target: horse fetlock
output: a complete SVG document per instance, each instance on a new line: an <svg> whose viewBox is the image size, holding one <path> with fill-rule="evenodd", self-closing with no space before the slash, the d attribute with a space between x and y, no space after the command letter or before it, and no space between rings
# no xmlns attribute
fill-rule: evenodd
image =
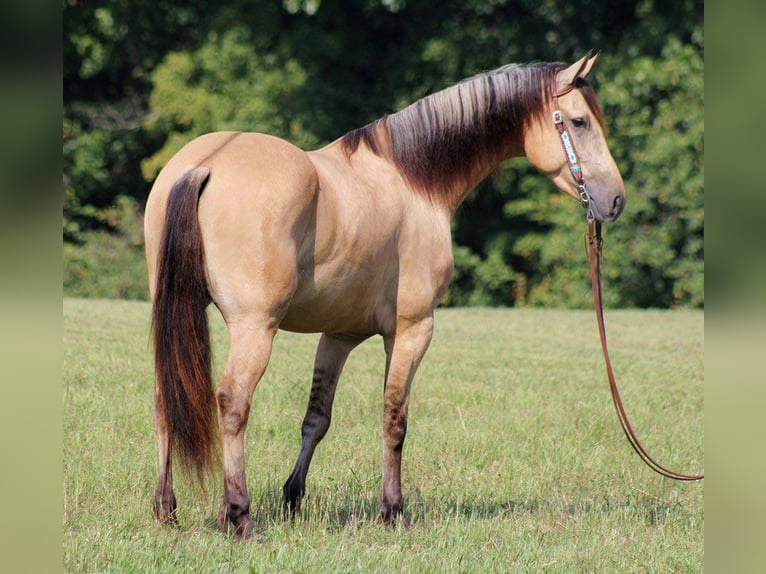
<svg viewBox="0 0 766 574"><path fill-rule="evenodd" d="M155 517L160 524L177 524L177 503L173 492L171 491L169 495L158 492L155 496L153 504L153 509Z"/></svg>

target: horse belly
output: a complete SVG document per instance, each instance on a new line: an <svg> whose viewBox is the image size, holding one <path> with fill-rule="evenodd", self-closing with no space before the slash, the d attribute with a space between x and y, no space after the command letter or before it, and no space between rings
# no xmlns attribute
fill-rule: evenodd
<svg viewBox="0 0 766 574"><path fill-rule="evenodd" d="M368 336L386 332L393 326L396 294L395 273L386 262L384 253L370 260L367 264L357 265L345 263L335 265L331 264L299 269L298 286L287 312L280 325L282 329L295 332L329 332L360 336Z"/></svg>

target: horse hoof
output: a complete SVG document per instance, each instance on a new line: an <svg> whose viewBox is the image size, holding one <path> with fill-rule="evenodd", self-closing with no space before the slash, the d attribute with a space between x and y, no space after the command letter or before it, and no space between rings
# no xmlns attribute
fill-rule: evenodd
<svg viewBox="0 0 766 574"><path fill-rule="evenodd" d="M153 512L158 523L162 525L166 524L175 525L177 524L177 506L175 498L173 494L169 497L164 497L156 496L153 505Z"/></svg>
<svg viewBox="0 0 766 574"><path fill-rule="evenodd" d="M236 540L247 540L253 537L254 531L254 523L248 511L236 517L231 517L225 504L219 511L217 519L217 523L221 531L227 534L233 534Z"/></svg>
<svg viewBox="0 0 766 574"><path fill-rule="evenodd" d="M285 509L289 508L290 515L294 518L296 511L300 511L300 504L305 492L305 485L296 480L295 481L291 476L283 486L283 500Z"/></svg>
<svg viewBox="0 0 766 574"><path fill-rule="evenodd" d="M248 540L252 538L254 534L254 523L250 515L247 514L240 517L234 533L235 538L238 540Z"/></svg>
<svg viewBox="0 0 766 574"><path fill-rule="evenodd" d="M381 510L379 518L385 525L393 528L394 527L400 526L405 529L409 529L411 525L408 519L404 515L400 508L396 511L391 511Z"/></svg>
<svg viewBox="0 0 766 574"><path fill-rule="evenodd" d="M282 516L284 521L295 520L297 514L300 510L300 500L296 501L288 501L284 500L282 506Z"/></svg>

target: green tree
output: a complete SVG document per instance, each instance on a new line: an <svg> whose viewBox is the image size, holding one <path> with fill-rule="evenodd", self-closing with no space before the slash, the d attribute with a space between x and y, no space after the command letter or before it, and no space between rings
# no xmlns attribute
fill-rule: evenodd
<svg viewBox="0 0 766 574"><path fill-rule="evenodd" d="M140 170L140 158L154 142L148 140L142 127L148 116L149 71L160 61L170 46L193 42L193 30L201 19L203 2L193 2L180 6L144 1L116 0L105 5L75 0L64 0L63 84L64 106L63 122L64 204L64 241L82 242L84 230L109 228L109 218L102 214L121 194L141 200L147 192Z"/></svg>
<svg viewBox="0 0 766 574"><path fill-rule="evenodd" d="M199 49L189 52L171 52L152 74L153 86L150 102L153 113L147 129L159 137L167 137L164 146L142 163L145 180L152 181L159 171L180 148L196 136L219 130L258 131L284 138L301 147L309 149L318 145L318 139L304 127L310 120L311 106L301 90L306 81L306 73L294 59L282 60L271 54L263 55L252 51L252 33L244 27L236 27L222 34L213 33Z"/></svg>

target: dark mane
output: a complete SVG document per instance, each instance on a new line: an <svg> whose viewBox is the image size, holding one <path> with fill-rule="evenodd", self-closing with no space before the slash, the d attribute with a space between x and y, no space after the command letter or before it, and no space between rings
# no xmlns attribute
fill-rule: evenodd
<svg viewBox="0 0 766 574"><path fill-rule="evenodd" d="M434 200L465 178L473 168L494 166L505 157L509 149L521 145L524 131L535 117L549 111L549 85L554 73L563 68L562 64L536 63L525 66L510 65L467 79L455 85L421 99L395 114L385 116L344 136L340 141L345 153L350 157L364 142L374 154L382 154L379 128L384 127L390 140L392 160L414 188ZM583 82L582 90L597 119L603 125L603 117L591 88Z"/></svg>

